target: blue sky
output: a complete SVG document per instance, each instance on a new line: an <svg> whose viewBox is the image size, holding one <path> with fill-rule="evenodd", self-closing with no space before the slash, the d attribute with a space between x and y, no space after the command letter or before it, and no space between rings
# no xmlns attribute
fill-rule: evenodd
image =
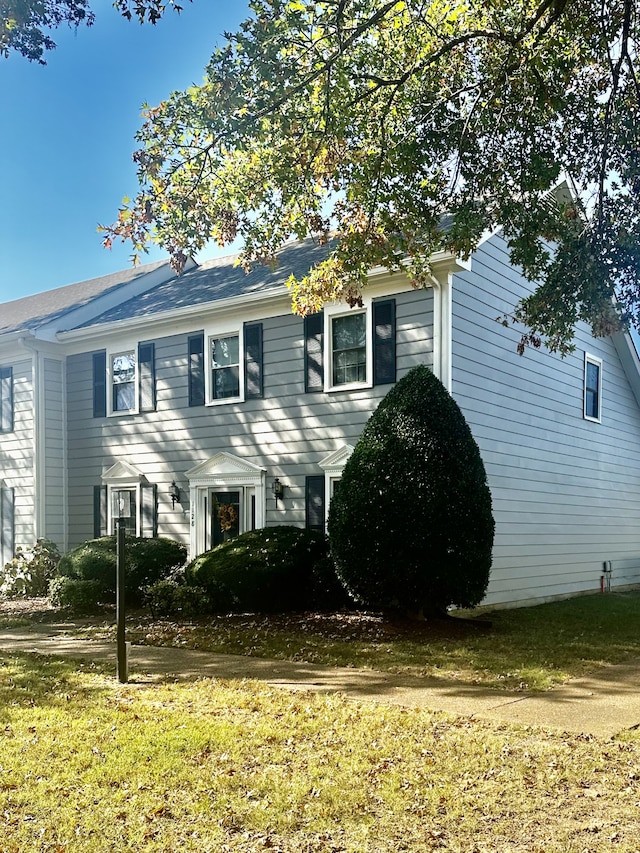
<svg viewBox="0 0 640 853"><path fill-rule="evenodd" d="M235 30L248 13L247 3L192 0L179 16L170 10L156 27L123 20L111 6L111 0L93 0L97 20L92 28L58 29L53 35L59 47L48 54L46 67L39 66L16 55L0 61L0 99L3 121L0 130L0 302L6 301L125 268L130 262L131 247L119 243L110 252L102 247L96 224L113 222L124 195L134 195L138 187L131 155L135 148L134 134L141 124L140 111L142 103L156 104L171 92L200 82L215 45L222 42L224 31ZM155 248L146 259L155 260L164 254Z"/></svg>

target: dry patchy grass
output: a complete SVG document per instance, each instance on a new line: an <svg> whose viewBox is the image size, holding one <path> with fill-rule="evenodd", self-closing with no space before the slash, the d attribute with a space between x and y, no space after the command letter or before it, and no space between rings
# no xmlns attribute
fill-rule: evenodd
<svg viewBox="0 0 640 853"><path fill-rule="evenodd" d="M632 735L613 741L491 724L429 712L357 703L338 696L292 695L253 683L204 680L190 683L118 685L98 667L75 668L71 663L30 656L10 656L0 666L0 852L35 851L65 853L212 851L280 851L286 853L371 853L446 851L453 853L595 853L640 851L640 739Z"/></svg>
<svg viewBox="0 0 640 853"><path fill-rule="evenodd" d="M640 592L588 596L527 608L497 611L471 619L451 618L443 621L423 622L395 620L376 613L297 614L276 616L248 615L215 616L190 622L155 620L143 614L133 614L128 621L128 638L136 643L176 646L218 652L390 671L420 676L433 676L502 689L543 690L611 663L617 663L640 656L640 633L637 628L640 609ZM114 636L113 620L84 629L87 636L102 637Z"/></svg>

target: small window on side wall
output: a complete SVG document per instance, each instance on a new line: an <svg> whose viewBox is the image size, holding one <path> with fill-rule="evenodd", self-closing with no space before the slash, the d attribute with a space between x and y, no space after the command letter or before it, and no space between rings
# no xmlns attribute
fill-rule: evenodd
<svg viewBox="0 0 640 853"><path fill-rule="evenodd" d="M591 421L601 422L602 392L602 360L585 352L584 373L584 394L583 401L584 405L583 412L584 418Z"/></svg>
<svg viewBox="0 0 640 853"><path fill-rule="evenodd" d="M14 428L13 386L13 374L12 367L0 367L0 432L12 432Z"/></svg>

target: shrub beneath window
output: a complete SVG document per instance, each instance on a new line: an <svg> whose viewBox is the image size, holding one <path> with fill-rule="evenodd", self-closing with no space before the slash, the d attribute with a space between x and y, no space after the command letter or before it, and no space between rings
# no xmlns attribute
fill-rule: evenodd
<svg viewBox="0 0 640 853"><path fill-rule="evenodd" d="M49 599L55 607L67 608L76 614L87 614L92 613L99 609L104 599L103 595L104 591L100 582L96 580L82 580L65 576L53 578L49 586Z"/></svg>
<svg viewBox="0 0 640 853"><path fill-rule="evenodd" d="M50 581L55 575L61 556L55 543L45 538L39 538L33 547L25 550L18 546L13 560L6 564L0 578L0 593L9 597L38 597L47 595Z"/></svg>
<svg viewBox="0 0 640 853"><path fill-rule="evenodd" d="M388 394L369 420L343 472L343 476L330 505L328 528L332 553L340 579L355 598L367 607L382 608L396 607L420 613L441 612L451 605L470 607L480 603L488 585L494 529L490 493L479 449L457 404L427 367L419 366L410 371Z"/></svg>
<svg viewBox="0 0 640 853"><path fill-rule="evenodd" d="M186 549L184 545L173 540L164 538L143 538L127 536L125 543L125 593L127 604L135 606L142 604L144 590L155 582L168 577L183 564L186 558ZM57 569L62 576L81 580L89 580L98 582L105 600L114 601L116 590L116 537L110 536L87 541L63 556Z"/></svg>
<svg viewBox="0 0 640 853"><path fill-rule="evenodd" d="M203 587L208 595L212 612L286 612L313 608L313 589L314 567L328 555L328 542L324 535L315 531L289 526L275 526L245 533L199 556L184 568L187 584Z"/></svg>
<svg viewBox="0 0 640 853"><path fill-rule="evenodd" d="M147 589L144 597L154 619L171 618L178 618L189 619L198 617L210 611L209 599L206 592L202 587L186 585L175 580L168 579L156 582Z"/></svg>

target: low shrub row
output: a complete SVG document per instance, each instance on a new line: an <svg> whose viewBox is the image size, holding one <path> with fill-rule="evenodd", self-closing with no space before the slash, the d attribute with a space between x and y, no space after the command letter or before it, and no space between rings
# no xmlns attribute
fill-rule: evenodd
<svg viewBox="0 0 640 853"><path fill-rule="evenodd" d="M154 617L191 618L209 613L244 612L284 612L296 610L333 610L348 605L347 597L337 578L329 552L328 539L321 533L289 526L278 526L245 533L201 555L184 567L187 549L181 544L171 539L127 537L125 547L125 599L128 607L148 604ZM54 606L68 608L76 613L90 612L102 605L112 604L116 597L116 538L109 536L84 542L61 558L52 543L38 545L27 555L20 554L6 567L4 580L5 594L22 595L48 594Z"/></svg>

